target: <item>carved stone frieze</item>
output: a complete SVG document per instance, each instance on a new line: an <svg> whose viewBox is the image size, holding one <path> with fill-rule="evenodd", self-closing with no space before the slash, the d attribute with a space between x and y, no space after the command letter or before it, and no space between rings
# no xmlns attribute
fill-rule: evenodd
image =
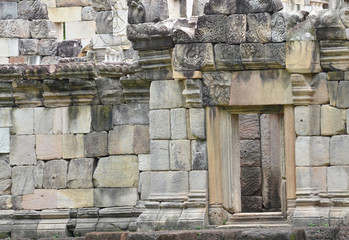
<svg viewBox="0 0 349 240"><path fill-rule="evenodd" d="M205 72L203 75L203 101L205 106L216 105L229 105L230 95L231 84L232 80L232 76L231 72Z"/></svg>
<svg viewBox="0 0 349 240"><path fill-rule="evenodd" d="M271 36L272 42L282 42L286 41L286 32L287 32L286 28L286 24L287 18L286 20L286 15L287 14L278 12L279 13L274 13L271 18Z"/></svg>
<svg viewBox="0 0 349 240"><path fill-rule="evenodd" d="M172 35L173 37L173 41L176 43L191 43L196 42L195 35L195 30L197 27L197 23L198 19L197 17L193 17L189 19L182 19L180 18L175 22L173 31Z"/></svg>
<svg viewBox="0 0 349 240"><path fill-rule="evenodd" d="M225 36L226 34L226 20L227 22L226 16L222 15L205 15L198 17L197 24L197 26L195 30L195 38L198 42L213 43L225 42L226 40Z"/></svg>
<svg viewBox="0 0 349 240"><path fill-rule="evenodd" d="M240 50L240 46L238 45L220 44L216 44L214 47L215 57L215 61L217 70L239 70L243 69L243 66L241 61Z"/></svg>
<svg viewBox="0 0 349 240"><path fill-rule="evenodd" d="M270 14L266 13L259 13L255 14L248 14L247 17L247 24L246 41L249 42L257 42L266 43L271 41L271 18Z"/></svg>
<svg viewBox="0 0 349 240"><path fill-rule="evenodd" d="M57 80L51 79L45 79L43 82L43 90L44 106L47 107L65 107L70 105L72 101L71 98L71 88L69 85L69 79L61 79Z"/></svg>
<svg viewBox="0 0 349 240"><path fill-rule="evenodd" d="M246 69L264 69L266 68L265 57L265 48L263 44L261 43L245 43L240 45L240 49L241 59L242 63Z"/></svg>
<svg viewBox="0 0 349 240"><path fill-rule="evenodd" d="M33 80L16 80L12 82L12 86L14 90L13 96L15 101L16 105L24 107L34 107L43 106L42 92L42 83L41 81Z"/></svg>
<svg viewBox="0 0 349 240"><path fill-rule="evenodd" d="M285 60L286 56L286 43L269 43L264 45L265 49L265 61L269 69L270 68L285 68L286 66Z"/></svg>
<svg viewBox="0 0 349 240"><path fill-rule="evenodd" d="M234 15L230 15L227 19L226 37L228 45L229 44L239 44L246 41L246 32L247 22L246 15L244 14L232 14Z"/></svg>
<svg viewBox="0 0 349 240"><path fill-rule="evenodd" d="M73 105L85 105L98 104L97 91L96 83L95 83L94 79L69 78L69 83L71 90L72 88L72 93L71 93Z"/></svg>

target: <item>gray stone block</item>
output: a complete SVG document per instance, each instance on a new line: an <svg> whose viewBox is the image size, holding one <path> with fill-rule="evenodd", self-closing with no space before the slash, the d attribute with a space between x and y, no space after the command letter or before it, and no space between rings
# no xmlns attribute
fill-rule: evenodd
<svg viewBox="0 0 349 240"><path fill-rule="evenodd" d="M68 167L68 162L64 160L52 160L47 162L44 166L43 179L43 188L48 189L62 189L66 188L67 177Z"/></svg>
<svg viewBox="0 0 349 240"><path fill-rule="evenodd" d="M207 146L206 141L198 140L193 140L192 142L191 140L192 162L192 169L195 170L207 170L208 165L207 154Z"/></svg>
<svg viewBox="0 0 349 240"><path fill-rule="evenodd" d="M336 103L337 107L342 108L348 108L349 106L349 100L347 96L349 95L349 81L340 81L338 87L337 95L337 99Z"/></svg>
<svg viewBox="0 0 349 240"><path fill-rule="evenodd" d="M151 170L151 155L149 154L141 154L139 155L138 156L139 166L139 170L142 171L147 171Z"/></svg>
<svg viewBox="0 0 349 240"><path fill-rule="evenodd" d="M326 166L330 164L330 138L326 137L315 136L313 137L298 137L296 141L296 166ZM332 139L334 149L331 150L338 150L342 148L339 146L334 146L338 142ZM333 155L340 154L340 152L334 152ZM336 149L334 148L339 147Z"/></svg>
<svg viewBox="0 0 349 240"><path fill-rule="evenodd" d="M327 168L327 177L328 185L327 183L328 191L331 192L337 192L335 193L341 192L346 193L349 189L348 177L349 173L349 167L345 166L332 166ZM325 176L321 175L323 176L316 176L321 178L326 180L326 175ZM324 169L324 174L326 174L326 171ZM316 181L314 177L314 182Z"/></svg>
<svg viewBox="0 0 349 240"><path fill-rule="evenodd" d="M349 136L347 135L341 135L337 136L333 136L331 139L330 144L330 164L333 165L349 165L349 158L348 160L349 152Z"/></svg>
<svg viewBox="0 0 349 240"><path fill-rule="evenodd" d="M83 7L82 9L81 18L82 16L82 21L94 21L96 16L96 12L97 13L93 8L94 7L88 6L87 7Z"/></svg>
<svg viewBox="0 0 349 240"><path fill-rule="evenodd" d="M188 171L191 170L191 159L190 144L190 140L171 140L170 143L170 169L173 170L184 170Z"/></svg>
<svg viewBox="0 0 349 240"><path fill-rule="evenodd" d="M11 179L3 179L1 180L0 181L0 195L11 195L11 189L12 183Z"/></svg>
<svg viewBox="0 0 349 240"><path fill-rule="evenodd" d="M44 165L44 161L37 161L37 162L34 168L34 185L35 189L42 189L43 187L43 181Z"/></svg>
<svg viewBox="0 0 349 240"><path fill-rule="evenodd" d="M34 130L35 134L52 134L53 132L53 114L51 109L43 108L34 108Z"/></svg>
<svg viewBox="0 0 349 240"><path fill-rule="evenodd" d="M93 105L92 108L92 129L95 131L107 131L112 129L113 127L113 109L111 105Z"/></svg>
<svg viewBox="0 0 349 240"><path fill-rule="evenodd" d="M0 108L0 127L12 127L12 108Z"/></svg>
<svg viewBox="0 0 349 240"><path fill-rule="evenodd" d="M56 29L53 22L52 22L48 20L34 20L30 22L30 33L32 38L43 39L53 39L57 38L57 34Z"/></svg>
<svg viewBox="0 0 349 240"><path fill-rule="evenodd" d="M169 149L169 140L151 140L150 144L151 162L151 170L169 170L170 168L170 161L169 154L170 156Z"/></svg>
<svg viewBox="0 0 349 240"><path fill-rule="evenodd" d="M31 135L15 135L11 137L11 145L10 160L10 164L13 165L33 165L36 163L35 142L35 136Z"/></svg>
<svg viewBox="0 0 349 240"><path fill-rule="evenodd" d="M4 210L8 210L12 209L12 196L10 195L2 195L4 196L0 196L0 209ZM3 232L2 229L0 231ZM0 6L1 8L1 4Z"/></svg>
<svg viewBox="0 0 349 240"><path fill-rule="evenodd" d="M188 134L190 139L206 139L206 132L205 117L206 119L205 113L205 109L189 109L189 134Z"/></svg>
<svg viewBox="0 0 349 240"><path fill-rule="evenodd" d="M141 200L148 200L151 192L151 186L150 188L151 180L151 172L149 171L144 172L140 173L139 190L141 198Z"/></svg>
<svg viewBox="0 0 349 240"><path fill-rule="evenodd" d="M145 125L136 125L134 128L134 138L133 142L134 152L136 154L146 154L150 153L150 139L149 126Z"/></svg>
<svg viewBox="0 0 349 240"><path fill-rule="evenodd" d="M206 171L190 171L189 174L189 180L190 192L196 192L200 191L200 192L204 191L208 191L208 172Z"/></svg>
<svg viewBox="0 0 349 240"><path fill-rule="evenodd" d="M97 11L95 20L96 22L96 33L99 34L112 34L113 32L113 15L112 11L100 11L102 12L98 12Z"/></svg>
<svg viewBox="0 0 349 240"><path fill-rule="evenodd" d="M243 212L261 212L262 210L262 197L260 196L242 196L241 199L241 207Z"/></svg>
<svg viewBox="0 0 349 240"><path fill-rule="evenodd" d="M321 121L320 112L320 105L311 105L307 106L299 106L295 107L295 128L297 135L305 136L306 135L320 135L320 119Z"/></svg>
<svg viewBox="0 0 349 240"><path fill-rule="evenodd" d="M278 12L279 13L274 13L271 18L271 32L272 42L282 42L286 41L286 32L287 34L286 27L286 23L285 14Z"/></svg>
<svg viewBox="0 0 349 240"><path fill-rule="evenodd" d="M232 76L231 72L225 72L221 71L219 72L204 72L203 75L203 101L205 105L229 105L230 95L231 90Z"/></svg>
<svg viewBox="0 0 349 240"><path fill-rule="evenodd" d="M17 17L18 12L17 11L17 3L15 2L0 2L0 18L1 20L6 19L16 19Z"/></svg>
<svg viewBox="0 0 349 240"><path fill-rule="evenodd" d="M118 126L115 126L113 131L109 131L108 138L108 146L109 154L113 155L118 154L134 154L134 129L135 127L131 125L122 125Z"/></svg>
<svg viewBox="0 0 349 240"><path fill-rule="evenodd" d="M223 15L202 15L204 16L199 16L197 21L197 25L195 29L195 39L199 42L214 43L218 43L225 42L226 40L226 33L227 17Z"/></svg>
<svg viewBox="0 0 349 240"><path fill-rule="evenodd" d="M30 31L29 26L30 28L30 23L28 20L16 19L12 19L10 20L0 20L0 37L5 38L30 38ZM13 54L10 56L19 56L15 54L14 55L15 49L15 48L9 50ZM12 39L12 44L16 41L18 41L18 39Z"/></svg>
<svg viewBox="0 0 349 240"><path fill-rule="evenodd" d="M153 139L169 139L171 138L170 117L170 110L151 110L149 114L149 124L150 138Z"/></svg>
<svg viewBox="0 0 349 240"><path fill-rule="evenodd" d="M57 40L53 39L41 39L38 44L38 54L41 56L56 56L57 54L58 44Z"/></svg>
<svg viewBox="0 0 349 240"><path fill-rule="evenodd" d="M297 167L296 170L296 176L297 190L300 191L309 191L310 189L315 192L326 192L327 188L327 180L330 185L330 182L333 183L333 175L329 173L332 170L336 169L336 167ZM338 174L339 178L336 179L337 182L339 180L341 174L340 172L342 171L338 171ZM330 174L331 178L327 178Z"/></svg>
<svg viewBox="0 0 349 240"><path fill-rule="evenodd" d="M17 196L15 195L33 194L34 192L34 166L17 166L12 169L12 195Z"/></svg>
<svg viewBox="0 0 349 240"><path fill-rule="evenodd" d="M257 13L255 14L248 14L247 17L247 23L248 25L246 35L246 41L249 42L259 42L263 43L270 42L271 40L271 18L270 14L266 13Z"/></svg>
<svg viewBox="0 0 349 240"><path fill-rule="evenodd" d="M91 129L91 107L89 106L73 106L68 108L68 114L69 120L68 118L69 124L69 132L72 133L90 133Z"/></svg>
<svg viewBox="0 0 349 240"><path fill-rule="evenodd" d="M93 132L85 135L84 137L85 151L85 156L88 157L99 157L108 155L108 138L107 133L103 131L104 132Z"/></svg>
<svg viewBox="0 0 349 240"><path fill-rule="evenodd" d="M73 188L84 189L93 188L92 178L94 167L94 159L90 159L84 158L86 159L74 159L70 160L68 171L67 180L67 187L69 188Z"/></svg>
<svg viewBox="0 0 349 240"><path fill-rule="evenodd" d="M259 115L257 114L239 114L239 133L240 139L250 139L248 140L255 139L259 139L260 137L260 130Z"/></svg>
<svg viewBox="0 0 349 240"><path fill-rule="evenodd" d="M11 178L11 168L10 164L5 161L0 160L0 170L1 168L0 175L0 179L7 179Z"/></svg>
<svg viewBox="0 0 349 240"><path fill-rule="evenodd" d="M0 128L0 153L10 153L10 129L8 128Z"/></svg>
<svg viewBox="0 0 349 240"><path fill-rule="evenodd" d="M241 166L246 167L259 167L261 164L261 144L260 140L240 140L240 162Z"/></svg>
<svg viewBox="0 0 349 240"><path fill-rule="evenodd" d="M171 139L187 139L187 112L185 108L180 108L176 109L171 109L170 113L171 123Z"/></svg>
<svg viewBox="0 0 349 240"><path fill-rule="evenodd" d="M214 47L215 59L217 70L242 70L243 68L240 55L240 49L239 45L220 44L216 44Z"/></svg>
<svg viewBox="0 0 349 240"><path fill-rule="evenodd" d="M321 108L321 135L335 135L342 134L346 132L346 125L345 127L346 121L346 113L344 109L340 109L326 105L322 105Z"/></svg>
<svg viewBox="0 0 349 240"><path fill-rule="evenodd" d="M97 207L105 207L126 206L135 206L138 199L138 195L137 188L95 188L94 191L94 205Z"/></svg>
<svg viewBox="0 0 349 240"><path fill-rule="evenodd" d="M13 126L12 131L17 134L33 134L34 122L34 109L32 108L17 108L12 111L12 116Z"/></svg>
<svg viewBox="0 0 349 240"><path fill-rule="evenodd" d="M77 57L80 52L82 48L81 41L79 40L66 40L68 41L63 41L58 44L57 54L61 57Z"/></svg>
<svg viewBox="0 0 349 240"><path fill-rule="evenodd" d="M149 106L148 104L144 104L130 103L131 104L127 104L115 105L114 107L113 124L116 125L144 125L149 124Z"/></svg>
<svg viewBox="0 0 349 240"><path fill-rule="evenodd" d="M48 19L48 15L47 6L46 4L40 1L20 1L18 4L18 12L19 18L28 20L39 19Z"/></svg>
<svg viewBox="0 0 349 240"><path fill-rule="evenodd" d="M169 80L165 80L167 81L154 81L151 83L150 92L150 109L160 109L167 108L165 109L174 108L178 108L183 107L185 103L185 99L182 95L182 93L184 89L184 85L179 81Z"/></svg>
<svg viewBox="0 0 349 240"><path fill-rule="evenodd" d="M38 54L38 44L39 40L35 39L20 39L19 42L19 50L21 55L33 55Z"/></svg>

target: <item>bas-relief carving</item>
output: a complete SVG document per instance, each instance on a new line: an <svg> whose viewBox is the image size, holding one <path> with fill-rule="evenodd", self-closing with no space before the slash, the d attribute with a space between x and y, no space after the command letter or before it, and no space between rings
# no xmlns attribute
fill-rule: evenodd
<svg viewBox="0 0 349 240"><path fill-rule="evenodd" d="M145 9L141 1L139 0L128 0L128 9L129 7L128 16L128 22L129 24L144 23L145 21Z"/></svg>

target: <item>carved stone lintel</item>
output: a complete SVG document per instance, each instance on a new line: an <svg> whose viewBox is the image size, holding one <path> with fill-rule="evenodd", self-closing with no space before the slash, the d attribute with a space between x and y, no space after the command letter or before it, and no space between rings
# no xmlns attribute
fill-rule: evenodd
<svg viewBox="0 0 349 240"><path fill-rule="evenodd" d="M240 51L242 63L246 69L264 69L266 68L265 57L265 48L263 44L261 43L243 43L245 44L240 44Z"/></svg>
<svg viewBox="0 0 349 240"><path fill-rule="evenodd" d="M264 45L265 49L265 59L266 63L269 68L285 68L286 64L285 62L286 54L286 44L284 43L269 43Z"/></svg>
<svg viewBox="0 0 349 240"><path fill-rule="evenodd" d="M239 45L220 44L216 44L214 47L215 57L215 61L217 69L218 70L239 70L243 69L243 65L242 65L240 53L240 49Z"/></svg>

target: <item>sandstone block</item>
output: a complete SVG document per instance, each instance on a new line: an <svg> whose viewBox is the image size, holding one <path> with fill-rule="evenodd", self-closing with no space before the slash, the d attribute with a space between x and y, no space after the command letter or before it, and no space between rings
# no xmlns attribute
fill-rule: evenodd
<svg viewBox="0 0 349 240"><path fill-rule="evenodd" d="M150 109L174 108L179 108L184 106L185 102L185 100L183 96L182 97L182 92L184 88L183 84L181 82L172 80L168 80L166 81L154 81L151 83L150 92Z"/></svg>
<svg viewBox="0 0 349 240"><path fill-rule="evenodd" d="M12 183L11 179L3 179L1 180L0 181L0 195L11 195L11 189Z"/></svg>
<svg viewBox="0 0 349 240"><path fill-rule="evenodd" d="M38 54L42 56L56 56L57 54L58 42L54 39L41 39L38 44Z"/></svg>
<svg viewBox="0 0 349 240"><path fill-rule="evenodd" d="M191 141L191 148L192 154L191 152L192 164L192 169L195 170L207 170L208 163L207 154L207 146L206 141L198 140L195 140Z"/></svg>
<svg viewBox="0 0 349 240"><path fill-rule="evenodd" d="M21 136L19 135L15 135L11 137L11 145L10 160L10 164L13 165L29 165L27 164L33 165L36 163L35 144L35 136L31 135L25 135Z"/></svg>
<svg viewBox="0 0 349 240"><path fill-rule="evenodd" d="M344 79L344 72L340 71L334 71L330 72L327 72L327 80L330 81L343 81Z"/></svg>
<svg viewBox="0 0 349 240"><path fill-rule="evenodd" d="M112 129L113 127L113 113L112 111L113 109L111 105L93 105L92 108L92 129L95 131L107 131Z"/></svg>
<svg viewBox="0 0 349 240"><path fill-rule="evenodd" d="M239 70L243 69L243 66L241 61L240 50L240 46L238 45L220 44L216 44L214 47L215 59L217 70Z"/></svg>
<svg viewBox="0 0 349 240"><path fill-rule="evenodd" d="M149 105L147 104L140 104L132 103L128 104L114 105L113 125L135 125L139 124L140 125L144 125L149 124Z"/></svg>
<svg viewBox="0 0 349 240"><path fill-rule="evenodd" d="M82 47L81 40L67 40L65 41L59 42L57 50L59 58L60 57L77 57L82 49Z"/></svg>
<svg viewBox="0 0 349 240"><path fill-rule="evenodd" d="M262 208L263 200L261 196L241 196L241 207L243 212L261 212L262 210Z"/></svg>
<svg viewBox="0 0 349 240"><path fill-rule="evenodd" d="M145 154L150 153L150 139L149 126L145 125L136 125L134 128L134 138L133 143L134 153L137 154Z"/></svg>
<svg viewBox="0 0 349 240"><path fill-rule="evenodd" d="M150 171L151 169L151 161L150 154L139 154L138 156L139 166L139 170L142 171Z"/></svg>
<svg viewBox="0 0 349 240"><path fill-rule="evenodd" d="M77 22L69 21L71 22L66 22L66 38L67 40L84 39L88 39L90 40L95 33L96 28L96 24L95 21L75 21Z"/></svg>
<svg viewBox="0 0 349 240"><path fill-rule="evenodd" d="M8 210L12 209L13 205L12 204L12 196L10 195L2 195L4 196L0 196L0 208L3 210ZM1 4L0 6L1 8Z"/></svg>
<svg viewBox="0 0 349 240"><path fill-rule="evenodd" d="M104 132L93 132L85 135L84 138L84 145L85 143L84 153L86 157L99 157L108 155L108 138L107 133L103 131Z"/></svg>
<svg viewBox="0 0 349 240"><path fill-rule="evenodd" d="M0 153L9 153L10 151L10 129L8 128L0 128Z"/></svg>
<svg viewBox="0 0 349 240"><path fill-rule="evenodd" d="M239 133L240 139L259 139L260 137L260 132L259 115L257 114L239 114Z"/></svg>
<svg viewBox="0 0 349 240"><path fill-rule="evenodd" d="M202 15L204 16L199 16L197 22L197 26L195 29L195 38L199 42L218 43L227 41L226 40L226 30L227 20L226 16L222 15Z"/></svg>
<svg viewBox="0 0 349 240"><path fill-rule="evenodd" d="M262 184L262 179L261 168L259 167L242 167L241 170L240 182L241 186L241 195L244 196L249 196L260 195Z"/></svg>
<svg viewBox="0 0 349 240"><path fill-rule="evenodd" d="M188 128L189 132L188 134L190 139L206 139L206 132L205 117L206 119L205 113L205 109L201 109L197 108L199 109L189 109L189 114L188 112L189 118L189 126Z"/></svg>
<svg viewBox="0 0 349 240"><path fill-rule="evenodd" d="M330 137L319 137L298 137L296 141L296 166L324 166L329 165L330 161Z"/></svg>
<svg viewBox="0 0 349 240"><path fill-rule="evenodd" d="M265 45L261 43L243 43L241 44L240 45L240 50L241 60L243 65L245 69L265 69L266 67L265 54L266 50L265 49Z"/></svg>
<svg viewBox="0 0 349 240"><path fill-rule="evenodd" d="M0 108L0 127L12 127L12 108Z"/></svg>
<svg viewBox="0 0 349 240"><path fill-rule="evenodd" d="M133 154L134 152L134 129L135 127L131 125L123 125L119 126L115 126L113 131L109 131L108 138L108 144L109 154L113 155L118 154Z"/></svg>
<svg viewBox="0 0 349 240"><path fill-rule="evenodd" d="M266 43L271 41L271 15L267 13L257 13L253 14L247 14L247 22L246 41L249 42L257 42Z"/></svg>
<svg viewBox="0 0 349 240"><path fill-rule="evenodd" d="M96 12L97 13L93 8L94 7L86 6L88 7L83 7L82 10L81 15L82 21L94 21L96 16Z"/></svg>
<svg viewBox="0 0 349 240"><path fill-rule="evenodd" d="M87 0L72 0L74 1L70 0L56 0L56 6L59 7L78 7L89 6L89 1Z"/></svg>
<svg viewBox="0 0 349 240"><path fill-rule="evenodd" d="M171 171L167 172L151 172L151 193L149 198L153 200L179 199L186 199L188 194L189 186L188 187L189 177L187 171Z"/></svg>
<svg viewBox="0 0 349 240"><path fill-rule="evenodd" d="M190 144L190 140L171 140L170 143L170 169L173 170L187 170L187 171L191 170L191 157Z"/></svg>
<svg viewBox="0 0 349 240"><path fill-rule="evenodd" d="M297 135L320 135L320 119L321 121L320 112L320 105L311 105L307 106L299 106L295 107L295 128Z"/></svg>
<svg viewBox="0 0 349 240"><path fill-rule="evenodd" d="M47 6L47 8L56 8L56 1L54 0L41 0L41 2L45 3Z"/></svg>
<svg viewBox="0 0 349 240"><path fill-rule="evenodd" d="M37 161L37 162L34 168L34 185L35 189L39 189L43 188L43 178L44 166L44 162L42 161Z"/></svg>
<svg viewBox="0 0 349 240"><path fill-rule="evenodd" d="M330 105L332 106L336 106L337 96L338 85L338 81L328 81L328 87L329 97Z"/></svg>
<svg viewBox="0 0 349 240"><path fill-rule="evenodd" d="M321 135L335 135L343 133L346 131L345 126L346 121L345 110L332 107L328 105L322 105L321 108Z"/></svg>
<svg viewBox="0 0 349 240"><path fill-rule="evenodd" d="M233 14L233 15L228 16L227 21L226 40L228 44L239 44L246 41L246 32L247 22L246 15L242 14Z"/></svg>
<svg viewBox="0 0 349 240"><path fill-rule="evenodd" d="M33 210L52 209L57 208L57 190L53 189L36 189L33 194L28 194L23 196L22 205L23 209Z"/></svg>
<svg viewBox="0 0 349 240"><path fill-rule="evenodd" d="M49 19L53 22L60 22L77 21L81 21L81 7L67 7L63 8L49 8L48 11L48 15Z"/></svg>
<svg viewBox="0 0 349 240"><path fill-rule="evenodd" d="M337 99L336 104L338 108L348 108L349 106L349 101L347 95L348 97L349 91L349 81L340 81L338 87L337 95Z"/></svg>
<svg viewBox="0 0 349 240"><path fill-rule="evenodd" d="M33 134L34 120L34 109L32 108L17 108L12 111L12 116L13 126L12 131L17 134Z"/></svg>
<svg viewBox="0 0 349 240"><path fill-rule="evenodd" d="M200 191L207 191L208 189L208 172L206 171L190 171L189 174L189 182L190 190L191 192Z"/></svg>
<svg viewBox="0 0 349 240"><path fill-rule="evenodd" d="M137 191L139 191L141 195L140 195L142 200L145 200L149 199L150 192L151 190L150 186L151 182L151 172L147 172L149 171L140 173L139 190Z"/></svg>
<svg viewBox="0 0 349 240"><path fill-rule="evenodd" d="M89 133L91 128L91 107L89 106L71 106L73 107L69 107L68 111L69 117L69 132L72 133Z"/></svg>
<svg viewBox="0 0 349 240"><path fill-rule="evenodd" d="M286 41L286 32L287 34L286 27L286 22L285 15L281 12L276 12L278 13L274 13L271 18L271 28L272 42L282 42Z"/></svg>
<svg viewBox="0 0 349 240"><path fill-rule="evenodd" d="M150 138L153 139L170 139L171 137L170 116L170 110L151 110L149 114L149 122Z"/></svg>
<svg viewBox="0 0 349 240"><path fill-rule="evenodd" d="M37 134L52 134L53 126L53 114L51 109L43 108L34 108L34 133Z"/></svg>
<svg viewBox="0 0 349 240"><path fill-rule="evenodd" d="M53 23L49 20L34 20L30 22L30 33L32 38L45 39L52 39L57 38L57 34L56 29Z"/></svg>
<svg viewBox="0 0 349 240"><path fill-rule="evenodd" d="M84 135L82 134L65 134L63 135L62 144L62 154L64 159L80 158L84 157Z"/></svg>
<svg viewBox="0 0 349 240"><path fill-rule="evenodd" d="M227 105L229 104L231 88L232 80L232 76L231 72L225 72L221 71L219 72L204 72L203 77L203 90L206 94L203 95L203 101L205 105Z"/></svg>
<svg viewBox="0 0 349 240"><path fill-rule="evenodd" d="M338 136L334 136L331 138L330 147L330 161L331 165L349 165L349 161L348 157L349 151L349 136L345 135L342 135Z"/></svg>
<svg viewBox="0 0 349 240"><path fill-rule="evenodd" d="M93 175L94 187L115 187L119 188L132 187L137 187L138 183L138 173L139 175L137 156L126 155L124 156L113 156L105 158L101 158L98 163L97 167Z"/></svg>
<svg viewBox="0 0 349 240"><path fill-rule="evenodd" d="M185 108L180 108L176 109L171 109L170 113L171 119L171 124L170 122L171 130L171 139L186 139L187 137L187 112Z"/></svg>
<svg viewBox="0 0 349 240"><path fill-rule="evenodd" d="M52 115L53 121L52 119L53 130L52 128L53 134L68 134L69 132L69 114L68 107L63 107L61 108L53 108L52 111Z"/></svg>
<svg viewBox="0 0 349 240"><path fill-rule="evenodd" d="M45 160L56 159L62 158L62 135L37 135L36 138L36 151L37 159Z"/></svg>
<svg viewBox="0 0 349 240"><path fill-rule="evenodd" d="M46 4L45 4L40 1L20 1L18 4L18 12L19 18L28 20L27 19L31 20L36 19L48 19L48 13Z"/></svg>
<svg viewBox="0 0 349 240"><path fill-rule="evenodd" d="M170 157L169 146L169 140L151 140L150 144L151 162L151 170L169 170L170 168L170 160L169 155Z"/></svg>
<svg viewBox="0 0 349 240"><path fill-rule="evenodd" d="M67 187L70 188L75 188L84 189L93 188L92 178L93 174L94 166L94 159L90 159L84 158L86 159L72 159L69 164L67 179Z"/></svg>
<svg viewBox="0 0 349 240"><path fill-rule="evenodd" d="M326 175L327 173L327 167L298 167L296 168L297 186L297 191L301 191L304 190L309 191L309 190L322 192L326 191L327 187Z"/></svg>
<svg viewBox="0 0 349 240"><path fill-rule="evenodd" d="M14 57L19 56L18 39L5 38L0 38L0 57ZM0 36L1 37L1 34Z"/></svg>
<svg viewBox="0 0 349 240"><path fill-rule="evenodd" d="M286 44L284 43L266 43L268 44L264 44L265 50L265 61L268 67L269 68L273 68L277 69L281 68L285 68L286 65L285 60L286 48Z"/></svg>
<svg viewBox="0 0 349 240"><path fill-rule="evenodd" d="M0 18L1 20L6 19L16 19L18 14L17 7L17 3L15 2L0 2Z"/></svg>
<svg viewBox="0 0 349 240"><path fill-rule="evenodd" d="M138 195L137 188L95 188L94 191L94 206L99 207L104 207L125 206L135 206L138 199Z"/></svg>
<svg viewBox="0 0 349 240"><path fill-rule="evenodd" d="M93 207L93 189L65 189L63 190L58 190L57 193L57 208L80 208Z"/></svg>
<svg viewBox="0 0 349 240"><path fill-rule="evenodd" d="M294 41L286 43L286 67L290 73L315 73L321 71L320 63L319 48L317 41ZM299 59L304 59L300 62Z"/></svg>
<svg viewBox="0 0 349 240"><path fill-rule="evenodd" d="M23 55L33 55L38 54L38 42L40 42L36 39L20 39L19 42L19 50L22 56Z"/></svg>
<svg viewBox="0 0 349 240"><path fill-rule="evenodd" d="M261 144L260 140L240 140L240 158L241 166L246 167L259 167L261 163Z"/></svg>
<svg viewBox="0 0 349 240"><path fill-rule="evenodd" d="M47 162L44 166L43 181L43 188L48 189L59 189L66 188L67 176L68 166L68 162L64 160L52 160Z"/></svg>
<svg viewBox="0 0 349 240"><path fill-rule="evenodd" d="M17 166L12 168L12 195L16 196L17 195L31 194L34 193L34 166Z"/></svg>
<svg viewBox="0 0 349 240"><path fill-rule="evenodd" d="M328 192L347 192L349 188L349 184L347 180L348 179L349 171L349 167L345 166L332 166L327 168L327 179L328 183L327 188L328 186ZM326 176L322 178L326 180Z"/></svg>
<svg viewBox="0 0 349 240"><path fill-rule="evenodd" d="M10 164L5 161L2 161L1 159L0 164L0 170L1 168L0 175L0 179L6 179L11 178L11 168Z"/></svg>
<svg viewBox="0 0 349 240"><path fill-rule="evenodd" d="M0 20L0 27L1 25L0 32L0 37L11 38L30 38L30 31L29 26L30 28L30 23L28 20L18 19L12 19L8 20ZM14 55L17 56L19 55Z"/></svg>

